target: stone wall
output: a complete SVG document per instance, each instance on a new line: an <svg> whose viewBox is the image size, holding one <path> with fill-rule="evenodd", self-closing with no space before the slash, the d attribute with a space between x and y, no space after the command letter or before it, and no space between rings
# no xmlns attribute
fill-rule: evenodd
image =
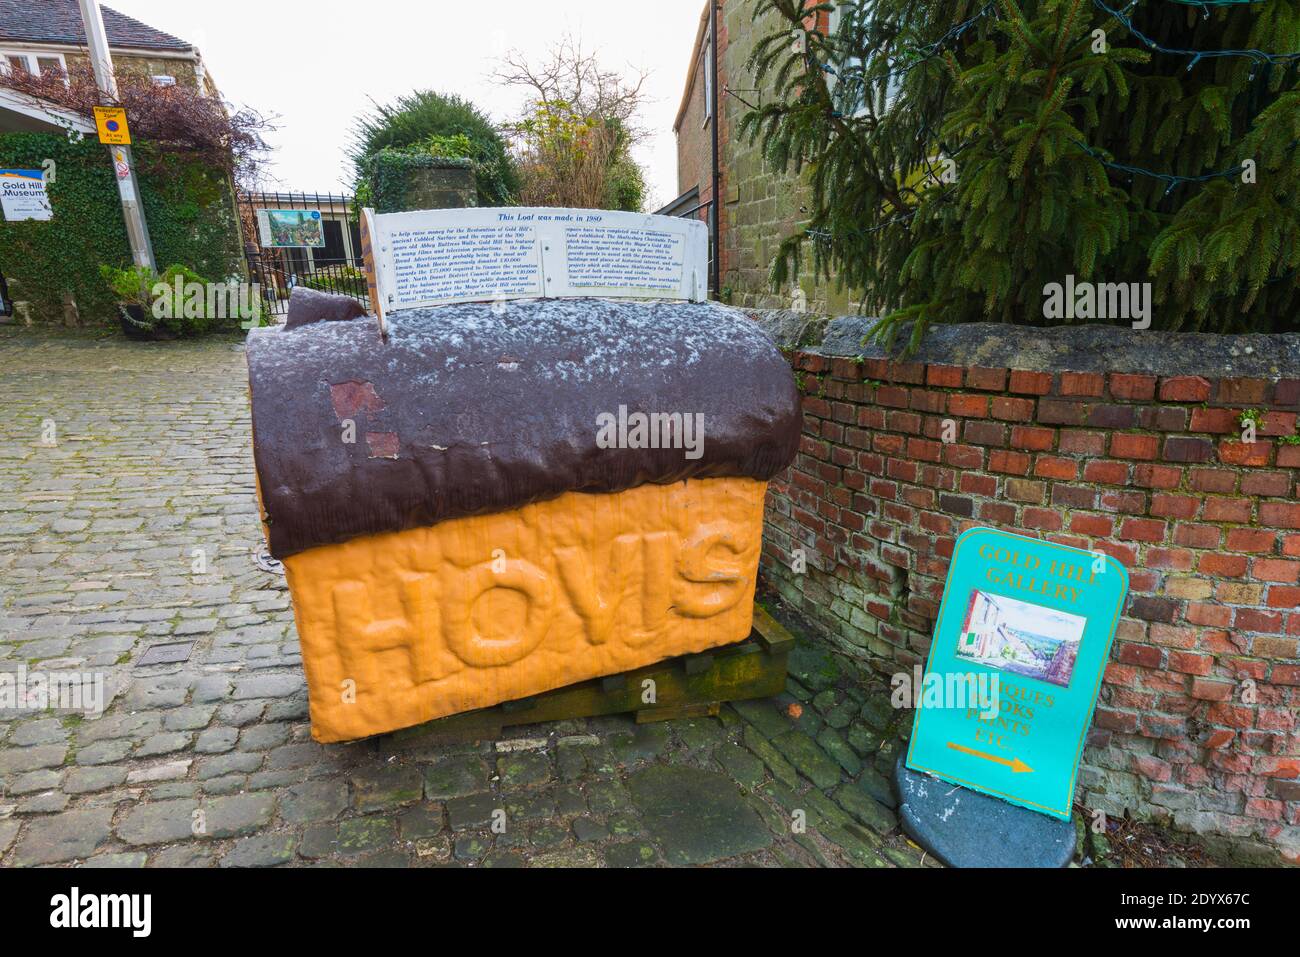
<svg viewBox="0 0 1300 957"><path fill-rule="evenodd" d="M719 88L720 246L721 299L741 307L788 308L849 311L852 297L806 275L785 289L773 290L769 277L772 260L782 239L794 232L806 217L803 211L810 190L798 177L771 170L763 158L761 144L741 134L741 120L748 110L772 99L771 86L761 90L746 63L757 41L777 28L777 19L770 12L754 21L752 4L738 0L719 0L718 73ZM698 185L701 204L712 199L712 129L706 121L705 53L698 48L681 117L676 127L679 195Z"/></svg>
<svg viewBox="0 0 1300 957"><path fill-rule="evenodd" d="M1294 444L1300 407L1300 336L1177 335L1102 327L1027 329L988 324L937 328L912 361L893 361L861 344L866 320L811 321L785 312L756 315L790 353L804 398L804 438L797 461L769 492L763 571L766 580L834 645L888 675L925 659L955 538L970 526L998 527L1112 555L1129 569L1132 590L1115 639L1082 768L1077 799L1088 808L1172 824L1274 859L1277 851L1300 863L1300 502L1300 445ZM1260 410L1256 442L1241 440L1245 410ZM807 573L794 573L795 548L807 555Z"/></svg>
<svg viewBox="0 0 1300 957"><path fill-rule="evenodd" d="M415 155L385 148L373 156L371 177L374 209L379 213L461 208L476 206L477 188L472 162L466 159Z"/></svg>
<svg viewBox="0 0 1300 957"><path fill-rule="evenodd" d="M113 50L114 67L117 72L155 76L164 75L174 77L178 85L195 88L198 82L195 62L190 59L165 56L150 56L126 54ZM65 61L70 69L75 66L90 67L89 55L69 49L64 52ZM210 78L205 76L205 90L210 95L216 95L217 91Z"/></svg>
<svg viewBox="0 0 1300 957"><path fill-rule="evenodd" d="M797 308L823 312L848 311L856 305L849 293L812 280L809 275L802 275L798 286L773 291L769 278L771 263L782 239L792 234L806 218L803 208L811 192L805 183L795 176L773 171L763 159L761 144L741 135L741 119L750 108L773 100L770 84L760 89L746 62L758 40L777 29L777 18L770 13L754 21L752 3L732 0L724 3L720 20L720 70L723 84L733 92L721 95L720 109L724 121L720 128L722 179L722 285L725 298L737 306L761 308Z"/></svg>

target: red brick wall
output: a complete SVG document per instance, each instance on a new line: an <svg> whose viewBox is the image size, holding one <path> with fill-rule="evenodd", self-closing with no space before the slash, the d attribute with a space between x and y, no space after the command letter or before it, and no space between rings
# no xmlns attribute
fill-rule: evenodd
<svg viewBox="0 0 1300 957"><path fill-rule="evenodd" d="M1300 447L1277 441L1296 432L1300 379L1270 380L968 368L830 357L800 352L792 356L804 396L804 433L800 455L769 494L763 575L788 601L840 647L890 674L925 658L955 538L969 526L994 526L1112 554L1129 569L1132 591L1115 639L1076 797L1088 807L1173 823L1178 828L1260 842L1300 856L1300 660L1300 505L1296 500ZM1241 410L1267 410L1255 444L1241 442ZM792 572L796 547L807 553L807 573ZM955 442L942 442L945 419L957 427Z"/></svg>

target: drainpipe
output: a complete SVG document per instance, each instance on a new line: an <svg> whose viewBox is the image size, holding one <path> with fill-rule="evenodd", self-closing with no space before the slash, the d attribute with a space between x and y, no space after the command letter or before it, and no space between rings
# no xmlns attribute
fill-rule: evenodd
<svg viewBox="0 0 1300 957"><path fill-rule="evenodd" d="M711 127L712 175L712 202L710 208L710 226L714 246L711 267L711 282L714 300L719 299L721 294L720 275L721 244L720 225L720 213L721 197L720 192L721 174L719 162L719 126L722 120L719 95L721 74L718 38L718 13L722 0L710 0L710 57L713 74L711 89L711 108L713 121Z"/></svg>

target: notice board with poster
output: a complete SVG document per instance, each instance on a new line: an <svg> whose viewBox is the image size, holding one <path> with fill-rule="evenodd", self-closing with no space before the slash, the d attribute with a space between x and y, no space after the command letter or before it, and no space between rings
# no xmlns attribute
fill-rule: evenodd
<svg viewBox="0 0 1300 957"><path fill-rule="evenodd" d="M1070 820L1077 769L1128 586L1128 573L1114 557L989 528L974 528L960 536L953 555L921 689L915 693L917 706L906 766L1063 820ZM948 700L962 687L989 689L988 700ZM932 698L927 691L946 689Z"/></svg>

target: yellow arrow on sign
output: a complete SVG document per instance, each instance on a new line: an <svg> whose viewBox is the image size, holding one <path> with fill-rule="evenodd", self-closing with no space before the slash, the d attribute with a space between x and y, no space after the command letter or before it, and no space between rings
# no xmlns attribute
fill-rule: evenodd
<svg viewBox="0 0 1300 957"><path fill-rule="evenodd" d="M1033 772L1032 768L1016 758L1009 759L990 754L952 742L948 742L947 746L952 749L1010 767L1014 773Z"/></svg>

